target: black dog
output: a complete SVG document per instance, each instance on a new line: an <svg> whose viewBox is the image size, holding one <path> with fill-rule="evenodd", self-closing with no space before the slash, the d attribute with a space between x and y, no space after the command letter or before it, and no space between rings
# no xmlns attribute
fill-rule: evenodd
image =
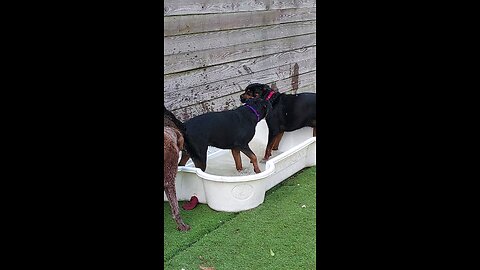
<svg viewBox="0 0 480 270"><path fill-rule="evenodd" d="M259 98L270 101L272 105L272 110L266 118L266 121L269 129L268 142L265 153L264 160L268 160L271 155L271 150L278 150L278 146L285 131L293 131L305 127L313 127L313 136L316 136L316 93L286 94L280 93L271 89L268 85L255 83L247 86L244 93L240 95L240 99L243 103L252 98Z"/></svg>
<svg viewBox="0 0 480 270"><path fill-rule="evenodd" d="M207 152L208 146L212 146L223 149L231 149L234 159L236 168L238 171L242 170L240 151L249 157L251 163L253 163L255 174L260 172L256 156L247 144L254 138L256 124L266 116L271 107L271 102L255 98L247 100L245 105L233 110L218 112L210 112L190 119L184 123L186 128L185 137L185 141L188 142L185 146L188 153L182 152L182 158L179 165L184 166L190 156L196 167L205 172L206 166Z"/></svg>

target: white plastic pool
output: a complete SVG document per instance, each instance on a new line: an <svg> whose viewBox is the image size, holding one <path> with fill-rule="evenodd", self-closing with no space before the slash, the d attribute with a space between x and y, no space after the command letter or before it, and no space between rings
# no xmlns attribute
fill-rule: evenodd
<svg viewBox="0 0 480 270"><path fill-rule="evenodd" d="M254 208L264 202L265 192L305 167L316 166L316 137L312 137L313 129L308 127L291 132L285 132L280 143L278 151L273 151L269 160L265 163L259 162L260 174L254 174L253 166L245 155L241 152L243 172L237 172L233 158L230 150L219 150L208 155L206 172L194 167L190 159L185 166L179 166L176 178L176 192L178 201L188 201L192 196L196 196L200 203L206 204L214 210L228 212L238 212ZM257 124L255 136L249 144L250 147L260 161L263 157L267 142L268 132L266 121L262 120ZM168 201L166 196L164 192L164 201Z"/></svg>

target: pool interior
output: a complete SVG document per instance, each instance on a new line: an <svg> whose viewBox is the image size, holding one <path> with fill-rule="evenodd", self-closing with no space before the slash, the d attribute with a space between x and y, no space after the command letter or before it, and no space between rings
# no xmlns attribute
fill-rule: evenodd
<svg viewBox="0 0 480 270"><path fill-rule="evenodd" d="M207 162L206 173L219 176L240 176L255 175L253 168L253 164L251 164L249 159L245 154L241 153L242 164L243 170L239 172L236 169L234 160L232 155L231 150L223 150L213 147L209 147L208 151L208 155L216 151L222 151L217 155L207 157ZM302 142L312 137L313 133L313 129L309 127L306 127L301 129L290 132L285 132L279 145L279 150L272 151L271 159L287 151ZM262 162L267 142L268 132L268 128L265 120L263 120L257 124L256 131L254 138L250 141L249 146L255 154L257 158L260 170L265 171L266 162ZM194 167L193 163L190 158L186 165L188 167Z"/></svg>
<svg viewBox="0 0 480 270"><path fill-rule="evenodd" d="M243 170L239 172L235 167L235 163L232 154L230 150L223 150L221 154L207 159L207 166L205 172L209 174L221 176L239 176L254 175L253 164L251 164L249 158L245 154L241 153L242 164ZM265 145L260 143L257 141L253 141L248 144L257 157L259 167L262 172L265 170L266 163L262 161L264 154L265 149ZM279 155L283 153L283 151L278 150L276 151L272 151L272 155L270 159ZM187 164L188 167L194 167L190 160Z"/></svg>

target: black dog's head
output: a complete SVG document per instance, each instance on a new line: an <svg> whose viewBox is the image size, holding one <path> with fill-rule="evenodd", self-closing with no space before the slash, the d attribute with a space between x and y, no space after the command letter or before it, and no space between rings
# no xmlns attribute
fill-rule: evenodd
<svg viewBox="0 0 480 270"><path fill-rule="evenodd" d="M265 84L254 83L247 86L244 93L240 95L240 99L242 103L245 103L247 99L256 98L260 98L265 100L266 99L268 95L272 90L269 86Z"/></svg>
<svg viewBox="0 0 480 270"><path fill-rule="evenodd" d="M272 108L271 102L260 98L250 98L246 100L245 101L245 105L248 105L255 109L258 112L260 120L264 118L269 112Z"/></svg>

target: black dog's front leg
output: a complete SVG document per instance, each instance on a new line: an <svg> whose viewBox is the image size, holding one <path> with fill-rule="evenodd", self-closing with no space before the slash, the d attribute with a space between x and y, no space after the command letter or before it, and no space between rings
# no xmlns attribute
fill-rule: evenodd
<svg viewBox="0 0 480 270"><path fill-rule="evenodd" d="M275 130L269 128L268 141L263 160L264 161L268 160L271 155L271 150L272 152L273 145L275 141L275 136L279 133Z"/></svg>
<svg viewBox="0 0 480 270"><path fill-rule="evenodd" d="M273 144L273 150L278 150L279 144L284 133L284 131L281 132L275 136Z"/></svg>

